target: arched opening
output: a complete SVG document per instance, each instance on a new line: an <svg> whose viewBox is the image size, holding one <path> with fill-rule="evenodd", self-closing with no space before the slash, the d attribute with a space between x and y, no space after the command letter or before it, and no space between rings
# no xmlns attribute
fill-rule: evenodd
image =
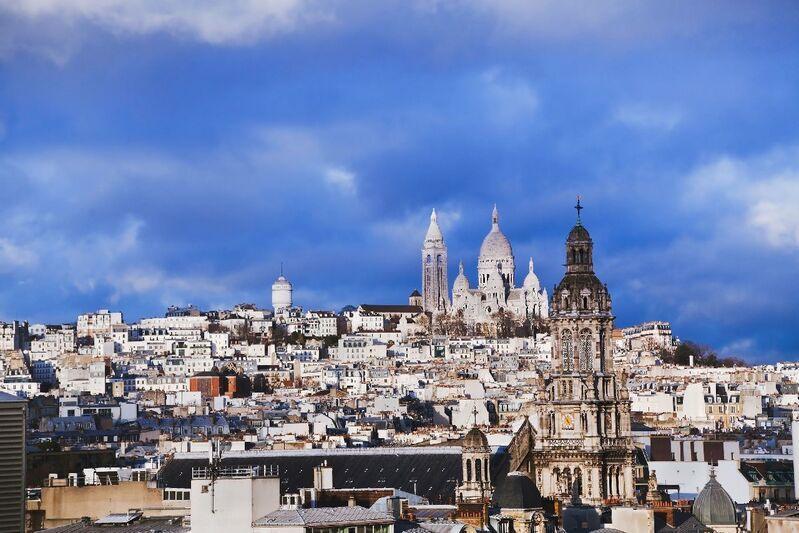
<svg viewBox="0 0 799 533"><path fill-rule="evenodd" d="M472 481L472 473L471 460L467 459L465 462L466 472L466 481Z"/></svg>
<svg viewBox="0 0 799 533"><path fill-rule="evenodd" d="M580 368L585 371L591 370L593 365L592 342L591 330L585 329L580 332L579 351L579 360Z"/></svg>
<svg viewBox="0 0 799 533"><path fill-rule="evenodd" d="M572 332L568 329L562 331L561 338L561 350L562 366L565 371L571 371L573 368L573 345Z"/></svg>
<svg viewBox="0 0 799 533"><path fill-rule="evenodd" d="M479 458L475 460L475 465L476 481L480 482L481 480L482 482L482 462Z"/></svg>

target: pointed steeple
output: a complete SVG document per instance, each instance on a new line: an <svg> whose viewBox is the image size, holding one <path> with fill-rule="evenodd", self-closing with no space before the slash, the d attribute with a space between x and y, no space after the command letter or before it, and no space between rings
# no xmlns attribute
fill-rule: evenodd
<svg viewBox="0 0 799 533"><path fill-rule="evenodd" d="M461 259L459 262L459 275L463 275L464 273L464 267L463 262Z"/></svg>
<svg viewBox="0 0 799 533"><path fill-rule="evenodd" d="M493 207L492 214L492 226L497 226L499 221L499 217L496 202Z"/></svg>
<svg viewBox="0 0 799 533"><path fill-rule="evenodd" d="M443 235L437 222L437 214L434 208L430 216L430 222L425 238L425 242L438 242L443 243Z"/></svg>
<svg viewBox="0 0 799 533"><path fill-rule="evenodd" d="M534 266L533 259L534 258L530 257L529 262L529 272L533 272L534 270Z"/></svg>

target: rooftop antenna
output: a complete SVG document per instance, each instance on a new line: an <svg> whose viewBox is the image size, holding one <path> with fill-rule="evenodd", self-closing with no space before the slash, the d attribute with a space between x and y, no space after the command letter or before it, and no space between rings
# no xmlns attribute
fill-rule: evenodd
<svg viewBox="0 0 799 533"><path fill-rule="evenodd" d="M581 196L577 194L577 202L575 208L577 212L577 224L581 226L581 210L584 209L581 205Z"/></svg>
<svg viewBox="0 0 799 533"><path fill-rule="evenodd" d="M219 475L222 453L222 445L220 437L212 437L210 442L209 455L210 479L211 514L215 514L215 483Z"/></svg>
<svg viewBox="0 0 799 533"><path fill-rule="evenodd" d="M280 275L282 276L284 275L283 262L282 260L280 263Z"/></svg>

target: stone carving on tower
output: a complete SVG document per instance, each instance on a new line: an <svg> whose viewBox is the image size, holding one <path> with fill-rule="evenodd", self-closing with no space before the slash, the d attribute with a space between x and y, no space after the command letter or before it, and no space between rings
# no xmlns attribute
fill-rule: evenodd
<svg viewBox="0 0 799 533"><path fill-rule="evenodd" d="M614 370L611 336L613 324L610 295L606 286L595 275L593 267L593 242L580 217L581 206L578 198L577 221L566 240L566 273L552 294L549 323L553 340L552 368L540 384L536 402L537 422L537 437L530 455L530 468L543 496L591 505L599 505L606 501L634 502L633 447L631 438L630 405L626 385Z"/></svg>
<svg viewBox="0 0 799 533"><path fill-rule="evenodd" d="M459 264L459 273L453 284L452 293L452 312L461 311L467 322L474 323L486 323L491 321L494 314L501 310L509 311L522 321L548 317L548 299L546 290L542 289L538 278L534 272L532 257L529 262L529 270L521 287L516 287L515 270L515 260L510 242L501 230L499 224L499 214L496 206L494 206L491 219L491 229L482 242L477 265L478 281L477 288L471 288L469 281L465 274L463 264Z"/></svg>
<svg viewBox="0 0 799 533"><path fill-rule="evenodd" d="M422 301L424 311L431 313L439 313L446 312L449 307L447 268L448 268L447 249L443 236L437 221L437 215L434 208L431 214L429 226L425 238L422 250Z"/></svg>

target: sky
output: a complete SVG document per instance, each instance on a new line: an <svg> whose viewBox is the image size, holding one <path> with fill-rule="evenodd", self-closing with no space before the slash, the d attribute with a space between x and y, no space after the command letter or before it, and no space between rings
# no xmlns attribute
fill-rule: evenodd
<svg viewBox="0 0 799 533"><path fill-rule="evenodd" d="M324 0L149 1L145 0L8 0L0 8L0 321L72 322L79 313L104 308L123 311L128 320L163 314L167 305L194 303L202 308L228 308L242 301L269 307L271 284L283 266L299 306L328 309L362 303L403 303L420 282L420 249L431 209L436 208L449 250L451 281L461 259L474 284L477 255L495 202L522 280L530 256L543 285L550 289L563 276L564 240L575 220L575 196L583 196L583 220L595 242L595 270L611 291L618 326L659 319L672 322L675 334L756 363L798 359L799 335L799 5L795 2L674 2L538 0Z"/></svg>

